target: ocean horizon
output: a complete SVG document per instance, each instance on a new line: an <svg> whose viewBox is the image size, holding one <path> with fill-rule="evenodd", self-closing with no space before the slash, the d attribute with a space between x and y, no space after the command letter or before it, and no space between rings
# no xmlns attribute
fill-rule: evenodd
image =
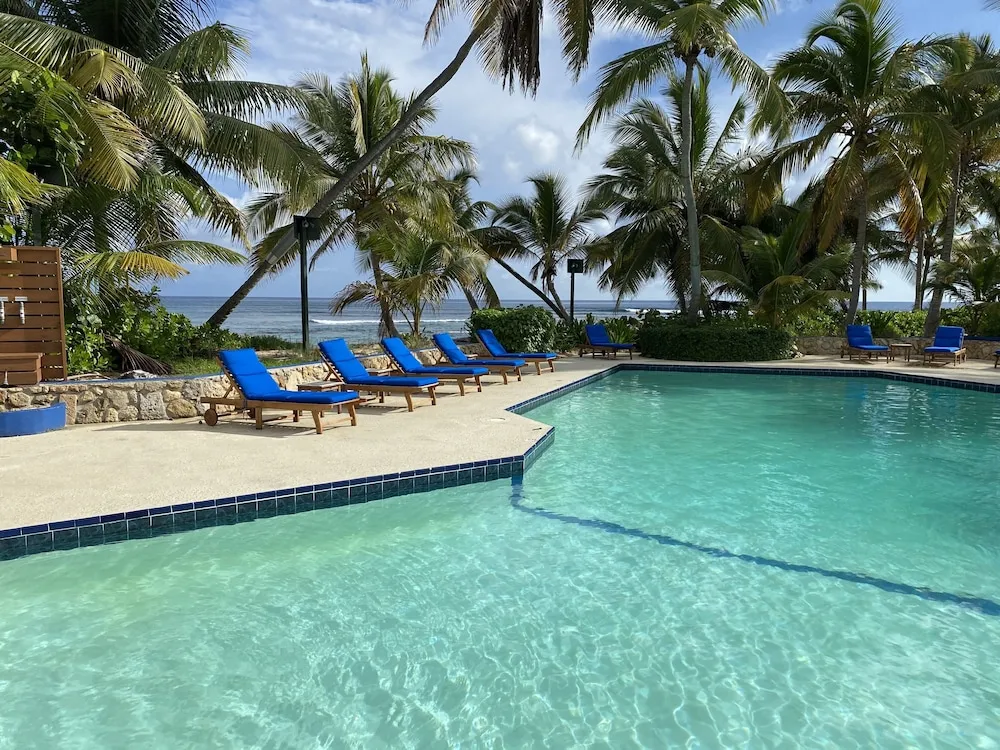
<svg viewBox="0 0 1000 750"><path fill-rule="evenodd" d="M293 341L301 339L301 317L298 297L251 296L244 300L226 321L224 327L241 334L274 335ZM312 341L341 337L352 343L374 342L378 340L378 310L370 306L358 305L336 315L330 313L330 298L312 298L309 305L310 337ZM676 310L676 303L672 300L627 300L616 306L614 300L591 300L576 300L574 313L577 318L585 318L589 313L599 318L629 316L647 309L655 309L665 312ZM422 321L425 331L464 335L471 309L464 298L445 301L426 310ZM168 311L186 315L196 326L204 323L227 298L210 296L163 296L161 300ZM911 308L912 302L870 302L869 309L906 310ZM542 304L539 300L521 299L502 300L505 306ZM403 332L409 330L405 319L398 317L397 324Z"/></svg>

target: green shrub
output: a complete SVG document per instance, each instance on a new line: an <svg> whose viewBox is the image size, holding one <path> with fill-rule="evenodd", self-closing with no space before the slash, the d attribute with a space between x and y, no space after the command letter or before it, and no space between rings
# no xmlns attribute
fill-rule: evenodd
<svg viewBox="0 0 1000 750"><path fill-rule="evenodd" d="M645 320L638 333L638 347L642 355L655 358L688 361L763 361L789 358L792 354L792 335L788 331L745 325L730 321L705 322L693 324L679 317L669 318L659 318Z"/></svg>
<svg viewBox="0 0 1000 750"><path fill-rule="evenodd" d="M555 351L564 352L576 349L585 342L585 322L581 320L577 320L570 322L561 320L557 324L555 334L553 347Z"/></svg>
<svg viewBox="0 0 1000 750"><path fill-rule="evenodd" d="M493 308L473 311L468 324L470 335L474 337L477 329L491 329L504 347L510 352L526 352L549 351L554 348L556 335L556 320L550 312L538 306L521 306L514 308Z"/></svg>
<svg viewBox="0 0 1000 750"><path fill-rule="evenodd" d="M876 310L866 310L858 312L857 323L871 325L873 337L892 338L919 337L923 335L923 331L926 318L926 311L898 311ZM843 329L838 334L842 334Z"/></svg>
<svg viewBox="0 0 1000 750"><path fill-rule="evenodd" d="M1000 303L989 303L975 306L964 306L956 308L942 310L941 325L961 325L969 336L994 337L1000 337Z"/></svg>

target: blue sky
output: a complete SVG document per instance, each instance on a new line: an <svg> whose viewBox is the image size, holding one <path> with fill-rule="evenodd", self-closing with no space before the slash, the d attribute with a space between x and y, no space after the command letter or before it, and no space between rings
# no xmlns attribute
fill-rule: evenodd
<svg viewBox="0 0 1000 750"><path fill-rule="evenodd" d="M574 134L584 116L599 65L636 46L638 41L612 29L599 29L589 69L575 85L565 73L552 23L543 30L542 83L536 98L508 94L486 77L472 58L438 97L438 132L468 140L478 149L479 199L498 200L522 189L522 179L537 171L560 171L575 187L598 171L608 147L605 137L599 133L582 153L574 153ZM388 67L396 75L400 90L419 89L435 76L457 48L468 29L464 19L456 18L434 48L422 46L423 25L432 3L426 0L404 3L382 0L361 3L347 0L221 0L216 12L220 19L246 32L252 43L252 55L246 67L247 77L291 84L304 71L321 71L334 78L356 69L362 52L367 51L373 65ZM895 0L894 7L904 36L913 38L961 31L1000 33L1000 14L983 11L983 0ZM766 25L741 30L737 35L743 49L764 65L800 41L808 25L834 5L834 0L778 0L778 9ZM160 283L162 294L226 296L245 279L243 268L195 267L182 280ZM310 292L315 297L331 296L359 276L352 251L345 250L325 258L310 277ZM297 275L290 271L257 287L256 296L297 296ZM913 297L909 283L887 272L880 278L885 288L871 296L878 300L904 300ZM490 275L503 298L518 299L530 296L518 282L496 267ZM238 204L253 196L246 186L227 180L216 180L218 186ZM597 289L596 278L579 278L576 295L583 299L608 296ZM734 97L720 75L716 76L716 104L723 109ZM666 296L661 285L653 284L640 297L659 300Z"/></svg>

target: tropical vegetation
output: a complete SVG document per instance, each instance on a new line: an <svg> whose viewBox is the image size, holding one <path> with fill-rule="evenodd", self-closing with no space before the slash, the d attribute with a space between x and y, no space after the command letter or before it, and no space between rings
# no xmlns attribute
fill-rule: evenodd
<svg viewBox="0 0 1000 750"><path fill-rule="evenodd" d="M602 67L577 141L580 149L604 126L612 144L599 172L575 190L563 174L531 173L522 192L493 202L480 199L473 144L435 132L435 96L474 51L501 85L534 93L540 80L541 4L522 1L467 4L437 0L426 28L432 42L457 9L468 11L470 32L449 65L419 93L399 92L391 74L362 56L357 70L335 76L307 73L291 86L242 80L237 74L250 42L195 0L140 0L110 5L99 0L6 0L0 9L0 242L62 246L74 369L113 369L122 343L164 360L189 360L235 339L218 327L261 280L287 270L300 257L293 217L308 216L312 233L303 239L313 267L331 252L353 252L358 277L324 292L336 313L357 304L377 309L381 333L422 335L427 309L460 294L489 327L536 331L551 346L571 347L582 335L563 298L567 260L578 260L619 303L656 284L677 301L685 322L658 319L613 324L616 337L638 337L675 354L703 335L706 341L769 341L767 354L781 351L784 339L756 332L827 332L858 319L886 331L931 333L940 321L960 321L973 333L990 333L1000 315L1000 53L990 36L956 32L918 40L903 38L890 0L841 0L806 29L802 43L765 68L741 50L732 34L742 25L767 22L770 0L611 0L554 7L563 55L571 75L586 68L597 20L628 30L643 42ZM185 274L191 263L244 264L247 280L202 328L184 324L163 309L150 286ZM913 279L913 314L867 311L867 298L886 267ZM503 314L491 279L498 269L522 285L541 306ZM252 197L239 207L215 186L222 176L240 182ZM715 78L742 90L730 109L717 106ZM225 239L216 243L191 236L197 222ZM788 186L805 173L812 177L796 194ZM720 343L698 345L699 357Z"/></svg>

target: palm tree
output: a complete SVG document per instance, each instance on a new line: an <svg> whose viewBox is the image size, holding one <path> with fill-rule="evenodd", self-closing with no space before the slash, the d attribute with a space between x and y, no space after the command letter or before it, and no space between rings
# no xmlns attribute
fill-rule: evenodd
<svg viewBox="0 0 1000 750"><path fill-rule="evenodd" d="M220 246L183 240L178 230L185 219L195 217L245 243L241 212L209 183L202 169L256 184L303 169L303 150L281 132L254 123L256 117L297 100L297 92L285 86L229 79L248 51L248 42L224 24L201 25L203 4L197 0L142 0L110 4L96 0L8 0L0 17L0 49L51 72L77 89L78 105L70 111L85 145L78 169L65 175L65 188L32 225L33 241L66 243L80 235L80 228L60 217L90 214L92 252L109 252L138 243L159 245L158 252L135 255L128 261L89 258L87 265L113 267L124 262L140 273L158 275L156 261L140 270L135 264L174 252L173 269L179 261L233 259L233 255ZM147 208L120 222L113 212L123 202L141 203ZM143 195L127 196L128 191L140 191Z"/></svg>
<svg viewBox="0 0 1000 750"><path fill-rule="evenodd" d="M684 81L674 74L662 92L669 105L668 111L648 98L637 102L613 121L612 138L615 147L603 165L607 171L594 177L586 186L592 201L616 215L616 227L602 241L593 245L587 259L592 267L605 267L600 280L601 287L615 291L619 300L636 294L648 282L661 275L682 309L686 312L690 280L688 237L685 230L686 212L683 170L681 109L684 95ZM745 103L739 99L726 119L718 123L709 98L710 74L700 70L691 96L691 175L700 227L713 257L732 242L748 219L742 174L758 155L752 149L734 150L742 135L746 113Z"/></svg>
<svg viewBox="0 0 1000 750"><path fill-rule="evenodd" d="M909 167L912 155L922 149L930 170L939 169L946 160L950 141L949 128L935 115L913 111L914 92L928 63L936 56L951 54L954 48L944 39L897 45L897 23L882 0L841 0L832 12L818 21L807 33L805 45L784 54L772 69L772 78L785 87L791 104L784 118L762 109L757 115L757 127L771 127L776 137L776 149L763 163L759 174L767 176L753 187L783 178L834 152L823 182L821 245L832 244L847 214L853 212L856 222L848 322L854 322L866 271L868 214L872 208L868 193L886 193L892 187L901 206L902 227L914 237L921 213L920 193Z"/></svg>
<svg viewBox="0 0 1000 750"><path fill-rule="evenodd" d="M340 291L331 303L331 312L338 313L356 303L373 304L403 316L407 322L413 335L422 334L422 317L426 307L439 304L458 288L473 286L483 274L488 258L481 250L465 245L454 245L446 239L437 239L424 228L411 224L403 231L379 231L367 238L367 252L377 257L379 264L385 266L380 284L363 281L353 282Z"/></svg>
<svg viewBox="0 0 1000 750"><path fill-rule="evenodd" d="M694 162L692 157L694 140L693 97L696 70L701 67L703 57L716 59L720 68L734 83L746 87L770 113L782 110L782 98L771 84L767 73L741 51L731 32L736 27L754 19L764 22L774 0L627 0L617 4L611 13L618 22L636 27L656 41L652 44L626 53L603 67L599 84L593 96L591 110L578 132L578 143L582 144L596 126L635 94L643 92L665 75L674 75L678 64L682 65L682 94L680 100L680 180L683 191L689 249L690 293L689 315L696 321L701 309L701 263L698 208L693 179Z"/></svg>
<svg viewBox="0 0 1000 750"><path fill-rule="evenodd" d="M968 309L970 316L970 332L977 333L980 323L990 307L1000 304L1000 229L995 225L974 230L956 241L954 245L954 258L948 261L939 260L934 267L931 285L935 292L946 294Z"/></svg>
<svg viewBox="0 0 1000 750"><path fill-rule="evenodd" d="M492 224L495 229L488 250L491 256L507 270L512 270L507 261L513 259L531 262L530 281L542 283L541 290L533 283L527 284L528 288L547 304L550 309L563 320L569 321L570 317L559 296L555 283L559 268L567 258L583 256L588 245L596 239L590 228L595 221L606 220L606 212L587 201L575 203L562 177L554 174L539 174L528 179L534 192L529 197L513 196L497 207Z"/></svg>
<svg viewBox="0 0 1000 750"><path fill-rule="evenodd" d="M411 104L394 90L391 72L371 68L366 57L362 57L360 71L334 84L321 74L307 76L296 85L301 93L301 106L292 121L294 135L315 152L315 166L277 190L261 194L247 206L248 225L252 234L259 238L252 255L253 278L279 273L296 259L296 251L281 244L282 237L290 230L292 216L304 212L385 133L393 128ZM473 164L472 146L463 141L424 133L436 118L436 111L430 102L421 109L406 135L385 151L317 223L321 235L313 250L312 263L328 252L352 243L358 249L363 269L372 275L375 289L384 292L380 255L367 238L376 232L396 236L405 222L417 218L425 222L449 220L453 207L445 176L450 171ZM381 331L390 335L397 334L388 296L379 296Z"/></svg>
<svg viewBox="0 0 1000 750"><path fill-rule="evenodd" d="M846 296L836 288L850 261L850 251L842 247L830 253L821 253L807 260L802 250L803 230L809 215L802 213L779 235L766 234L752 227L745 227L740 247L717 267L706 269L705 277L718 285L716 292L746 301L756 318L775 328L783 327L802 315L829 306L831 301Z"/></svg>
<svg viewBox="0 0 1000 750"><path fill-rule="evenodd" d="M364 172L413 127L421 111L456 74L474 49L478 49L480 58L487 72L510 91L516 86L534 95L541 77L539 61L543 4L535 0L436 0L425 30L425 41L431 43L437 40L445 24L459 11L465 11L470 16L470 32L448 64L428 85L412 98L394 126L383 135L331 184L305 215L311 219L321 219ZM557 3L554 9L565 58L573 75L578 76L587 64L595 20L613 0L594 0L586 3ZM249 279L209 320L209 324L220 325L262 276ZM275 257L279 257L295 243L294 231L288 230L275 245Z"/></svg>
<svg viewBox="0 0 1000 750"><path fill-rule="evenodd" d="M958 134L957 147L951 152L947 183L942 189L945 200L944 221L940 262L950 264L962 201L966 197L974 203L996 204L1000 193L996 186L1000 183L1000 120L997 116L1000 111L1000 55L988 35L973 38L963 35L958 40L971 54L954 54L943 61L936 82L923 88L931 110L941 112ZM939 325L944 288L938 284L933 289L925 326L925 335L930 337Z"/></svg>

